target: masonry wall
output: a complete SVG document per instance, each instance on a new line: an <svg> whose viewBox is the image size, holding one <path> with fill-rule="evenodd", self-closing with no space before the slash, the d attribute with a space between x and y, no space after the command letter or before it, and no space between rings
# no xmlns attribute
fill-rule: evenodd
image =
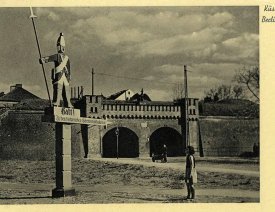
<svg viewBox="0 0 275 212"><path fill-rule="evenodd" d="M200 153L199 140L199 136L198 125L198 121L189 121L189 133L190 145L194 147L196 152Z"/></svg>
<svg viewBox="0 0 275 212"><path fill-rule="evenodd" d="M43 114L43 111L9 111L6 116L1 118L0 129L0 158L5 159L12 159L35 160L55 160L55 130L54 132L55 124L41 122L41 118ZM79 157L84 155L83 147L82 143L80 125L72 125L72 157Z"/></svg>
<svg viewBox="0 0 275 212"><path fill-rule="evenodd" d="M255 143L259 143L259 119L243 119L231 118L205 117L201 117L200 121L201 135L204 152L204 156L239 156L247 152L252 152L253 144Z"/></svg>
<svg viewBox="0 0 275 212"><path fill-rule="evenodd" d="M94 126L88 127L89 149L89 156L96 155L101 155L102 153L101 144L103 136L110 130L117 127L125 127L131 130L138 136L139 140L139 156L149 156L149 145L148 140L153 132L158 129L163 127L167 127L172 128L180 134L181 134L181 125L179 125L179 120L174 119L170 120L164 119L163 120L159 119L152 119L148 120L144 119L110 119L111 124L106 128L102 126Z"/></svg>
<svg viewBox="0 0 275 212"><path fill-rule="evenodd" d="M12 111L1 117L0 128L0 158L5 159L45 160L54 160L55 154L54 146L55 137L54 124L40 122L44 111ZM252 152L253 143L259 143L259 119L241 119L226 117L201 117L198 124L195 120L189 122L190 132L190 143L199 151L198 147L199 141L198 125L200 128L200 136L204 152L204 156L239 156L246 152ZM112 128L121 127L126 127L132 130L139 138L139 156L149 156L149 144L148 140L154 131L163 127L169 127L174 129L181 134L182 128L178 119L126 119L108 119L113 123L106 128L103 126L87 126L88 146L87 144L89 154L94 155L101 155L102 152L101 141L104 135ZM72 157L84 157L83 138L85 130L81 129L80 125L72 125Z"/></svg>

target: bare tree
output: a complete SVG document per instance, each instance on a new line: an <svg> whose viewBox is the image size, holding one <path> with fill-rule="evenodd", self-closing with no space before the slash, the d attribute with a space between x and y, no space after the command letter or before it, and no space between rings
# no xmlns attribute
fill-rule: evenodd
<svg viewBox="0 0 275 212"><path fill-rule="evenodd" d="M228 99L232 98L232 90L231 85L228 85L222 84L218 86L213 87L215 88L210 88L210 89L204 92L206 97L205 96L205 100L210 101L210 98L212 101L216 101L224 99Z"/></svg>
<svg viewBox="0 0 275 212"><path fill-rule="evenodd" d="M245 85L246 87L253 96L259 101L259 66L253 66L249 68L245 67L244 67L236 72L235 76L235 80L241 85Z"/></svg>
<svg viewBox="0 0 275 212"><path fill-rule="evenodd" d="M234 98L238 99L242 97L243 95L243 87L239 85L234 85L233 89L232 90Z"/></svg>
<svg viewBox="0 0 275 212"><path fill-rule="evenodd" d="M209 90L205 90L204 92L205 98L204 97L205 101L210 102L208 101L213 101L215 97L217 94L217 88L215 87L211 88Z"/></svg>
<svg viewBox="0 0 275 212"><path fill-rule="evenodd" d="M219 99L230 99L232 97L231 94L231 85L225 85L223 84L219 86L218 85L217 92Z"/></svg>

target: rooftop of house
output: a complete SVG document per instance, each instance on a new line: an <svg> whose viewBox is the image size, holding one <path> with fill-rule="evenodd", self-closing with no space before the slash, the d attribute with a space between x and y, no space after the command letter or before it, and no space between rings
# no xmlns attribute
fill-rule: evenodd
<svg viewBox="0 0 275 212"><path fill-rule="evenodd" d="M10 87L10 92L7 93L0 96L0 101L12 101L19 102L26 99L40 99L40 98L28 91L23 88L22 84L17 84Z"/></svg>
<svg viewBox="0 0 275 212"><path fill-rule="evenodd" d="M123 90L121 91L120 91L107 97L106 99L114 100L118 98L120 96L128 90Z"/></svg>

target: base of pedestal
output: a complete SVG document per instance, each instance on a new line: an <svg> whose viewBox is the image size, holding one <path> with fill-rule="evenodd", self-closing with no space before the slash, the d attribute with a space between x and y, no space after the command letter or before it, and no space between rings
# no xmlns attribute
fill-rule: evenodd
<svg viewBox="0 0 275 212"><path fill-rule="evenodd" d="M74 188L66 189L58 188L56 188L52 190L52 196L53 198L57 198L71 196L75 196L76 194L75 190Z"/></svg>

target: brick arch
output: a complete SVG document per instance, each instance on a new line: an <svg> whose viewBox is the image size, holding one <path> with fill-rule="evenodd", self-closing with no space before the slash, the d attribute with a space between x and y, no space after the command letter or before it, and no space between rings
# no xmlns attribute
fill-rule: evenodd
<svg viewBox="0 0 275 212"><path fill-rule="evenodd" d="M154 151L154 153L158 153L162 150L161 149L164 144L167 146L167 152L168 156L182 156L184 155L184 151L182 135L175 129L170 127L162 127L157 129L151 134L150 139L150 157Z"/></svg>
<svg viewBox="0 0 275 212"><path fill-rule="evenodd" d="M130 129L126 127L118 127L119 131L118 138L118 157L130 158L139 157L139 139L136 133ZM111 158L116 157L117 157L117 144L116 127L113 128L106 132L102 139L102 145L103 157Z"/></svg>

